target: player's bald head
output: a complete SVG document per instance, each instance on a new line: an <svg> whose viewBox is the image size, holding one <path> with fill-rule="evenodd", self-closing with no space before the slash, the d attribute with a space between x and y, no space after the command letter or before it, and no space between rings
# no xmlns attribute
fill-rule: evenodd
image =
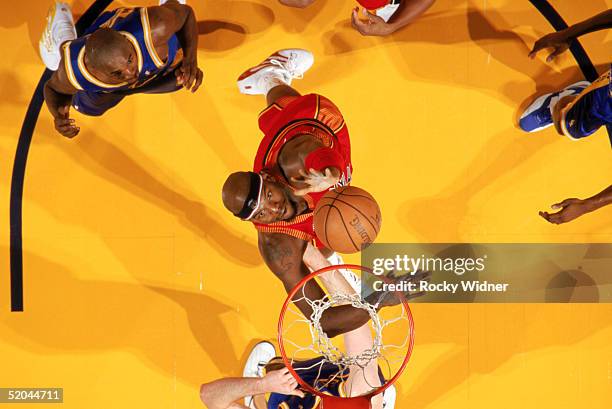
<svg viewBox="0 0 612 409"><path fill-rule="evenodd" d="M85 48L86 64L88 68L103 76L101 79L108 81L114 80L131 82L136 79L138 66L137 61L136 50L130 41L123 35L115 30L107 28L101 28L92 33L86 40Z"/></svg>
<svg viewBox="0 0 612 409"><path fill-rule="evenodd" d="M222 200L225 207L236 216L241 211L248 196L251 186L251 172L234 172L226 180L222 189Z"/></svg>

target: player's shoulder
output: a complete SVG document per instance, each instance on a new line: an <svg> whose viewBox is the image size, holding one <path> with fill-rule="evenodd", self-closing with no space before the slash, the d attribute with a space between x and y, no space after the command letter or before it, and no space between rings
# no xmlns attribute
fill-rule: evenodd
<svg viewBox="0 0 612 409"><path fill-rule="evenodd" d="M78 90L70 81L66 68L66 64L65 55L62 53L60 61L58 68L52 75L48 83L52 86L52 88L58 92L69 95L75 94Z"/></svg>

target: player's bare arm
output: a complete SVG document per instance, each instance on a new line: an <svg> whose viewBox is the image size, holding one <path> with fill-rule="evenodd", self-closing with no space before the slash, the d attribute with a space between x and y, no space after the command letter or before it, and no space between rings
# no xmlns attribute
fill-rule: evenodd
<svg viewBox="0 0 612 409"><path fill-rule="evenodd" d="M177 79L178 83L183 85L185 88L194 92L200 87L203 79L203 72L198 68L197 57L198 36L197 25L194 11L190 6L180 4L176 2L168 2L162 6L158 6L147 8L152 29L152 38L157 51L162 55L167 55L167 43L171 36L176 34L183 48L183 60L181 65L176 71Z"/></svg>
<svg viewBox="0 0 612 409"><path fill-rule="evenodd" d="M71 138L79 134L80 128L76 126L74 119L71 119L69 113L71 105L72 97L77 91L69 82L67 78L64 66L63 56L58 69L45 84L43 92L46 105L54 119L54 125L56 130L64 136Z"/></svg>
<svg viewBox="0 0 612 409"><path fill-rule="evenodd" d="M549 222L555 224L560 224L569 222L583 215L594 211L608 205L612 204L612 184L601 192L591 197L584 199L572 198L563 200L562 202L552 205L552 209L558 209L558 213L539 212L540 216Z"/></svg>
<svg viewBox="0 0 612 409"><path fill-rule="evenodd" d="M387 22L382 18L364 9L359 12L359 8L355 8L352 13L352 26L363 35L368 36L384 36L389 35L410 24L416 20L432 6L435 0L406 0L401 2L398 11ZM362 12L362 16L358 15Z"/></svg>
<svg viewBox="0 0 612 409"><path fill-rule="evenodd" d="M279 233L267 233L259 232L259 249L266 264L282 282L287 292L291 291L303 278L310 273L303 261L303 257L308 243L303 240ZM330 338L360 327L370 319L369 315L363 310L347 306L329 308L324 314L321 321L324 330ZM307 298L313 300L323 298L324 292L314 281L305 288ZM303 300L295 304L307 318L311 315L312 311L308 303Z"/></svg>
<svg viewBox="0 0 612 409"><path fill-rule="evenodd" d="M303 392L297 389L297 382L290 373L288 369L284 368L276 371L271 371L262 378L223 378L200 386L200 397L203 403L210 409L248 409L237 401L247 396L257 395L269 393L278 393L288 395L304 396Z"/></svg>
<svg viewBox="0 0 612 409"><path fill-rule="evenodd" d="M534 58L538 52L549 47L552 51L547 58L547 62L551 62L554 58L563 53L570 47L572 40L580 36L596 31L612 28L612 8L588 19L573 25L563 30L548 34L536 41L532 50L529 55L530 58Z"/></svg>

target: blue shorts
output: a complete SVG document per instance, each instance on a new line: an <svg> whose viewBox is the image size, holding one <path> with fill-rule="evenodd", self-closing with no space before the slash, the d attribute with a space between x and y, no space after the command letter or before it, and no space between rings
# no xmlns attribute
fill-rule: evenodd
<svg viewBox="0 0 612 409"><path fill-rule="evenodd" d="M612 92L611 71L609 70L581 92L578 97L562 109L561 114L561 129L564 134L572 139L578 139L586 137L594 133L601 127L612 123Z"/></svg>
<svg viewBox="0 0 612 409"><path fill-rule="evenodd" d="M183 87L176 84L176 77L173 71L155 79L136 88L111 92L103 92L79 91L73 96L72 105L77 111L85 115L92 116L100 116L110 109L116 106L125 96L138 93L159 94L173 92Z"/></svg>
<svg viewBox="0 0 612 409"><path fill-rule="evenodd" d="M343 371L340 367L331 363L327 362L321 357L294 363L293 367L300 376L302 380L316 389L326 394L339 397L345 397L346 395L344 384L349 375L348 370ZM271 393L268 402L268 409L313 409L319 406L321 398L306 392L305 397L301 398L297 396L275 393ZM270 363L285 367L281 358L274 358ZM383 385L386 381L379 367L379 377Z"/></svg>
<svg viewBox="0 0 612 409"><path fill-rule="evenodd" d="M125 96L112 93L105 93L86 91L79 91L73 96L72 105L77 111L85 115L92 116L100 116L110 109L117 105Z"/></svg>

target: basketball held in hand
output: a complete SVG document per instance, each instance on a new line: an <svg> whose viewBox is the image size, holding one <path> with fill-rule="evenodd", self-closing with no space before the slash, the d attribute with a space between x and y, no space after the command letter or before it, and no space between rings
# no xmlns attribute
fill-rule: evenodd
<svg viewBox="0 0 612 409"><path fill-rule="evenodd" d="M330 191L320 199L314 211L314 229L317 236L326 247L341 253L357 253L374 241L379 233L382 221L381 211L375 199L365 190L352 186L340 187Z"/></svg>

